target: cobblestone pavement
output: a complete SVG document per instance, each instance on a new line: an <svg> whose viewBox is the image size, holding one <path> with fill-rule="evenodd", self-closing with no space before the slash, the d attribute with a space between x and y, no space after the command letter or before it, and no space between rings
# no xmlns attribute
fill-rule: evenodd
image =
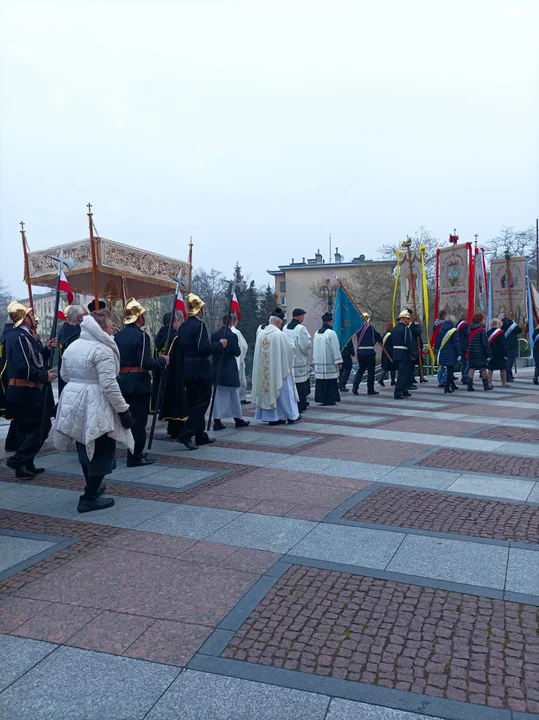
<svg viewBox="0 0 539 720"><path fill-rule="evenodd" d="M282 668L478 704L527 712L539 712L539 610L535 607L471 596L302 566L292 566L270 591L237 632L223 653L223 657Z"/></svg>
<svg viewBox="0 0 539 720"><path fill-rule="evenodd" d="M434 383L419 388L407 403L394 403L389 384L375 397L345 395L336 408L309 407L302 425L267 427L253 420L249 429L215 432L216 444L190 453L158 431L152 452L156 465L127 470L124 451L118 450L118 467L106 482L116 504L112 509L80 516L75 507L84 482L75 455L56 452L48 442L38 463L47 470L30 481L20 482L0 463L0 718L16 720L84 719L187 720L529 720L539 717L539 501L538 462L539 416L522 404L538 398L518 375L526 394L478 393L460 402L436 392ZM0 438L6 435L7 425L0 423ZM0 439L0 460L6 453Z"/></svg>
<svg viewBox="0 0 539 720"><path fill-rule="evenodd" d="M367 523L371 523L488 538L534 543L539 543L539 506L514 504L463 496L447 495L425 491L410 490L399 488L379 488L344 514L343 519Z"/></svg>
<svg viewBox="0 0 539 720"><path fill-rule="evenodd" d="M534 478L539 478L539 458L534 458L497 454L493 455L480 452L452 449L440 449L423 458L418 464L423 467L458 470L468 472L488 473L498 475Z"/></svg>

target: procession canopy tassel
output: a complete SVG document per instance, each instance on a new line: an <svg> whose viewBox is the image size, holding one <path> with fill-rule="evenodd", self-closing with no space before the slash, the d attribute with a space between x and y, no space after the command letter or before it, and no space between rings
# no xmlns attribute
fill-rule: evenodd
<svg viewBox="0 0 539 720"><path fill-rule="evenodd" d="M20 222L21 228L22 242L23 248L24 264L25 282L27 283L28 295L29 306L33 309L33 299L31 286L30 279L29 264L28 255L28 246L26 237L26 233L24 229L24 222L22 221Z"/></svg>
<svg viewBox="0 0 539 720"><path fill-rule="evenodd" d="M96 240L94 234L93 214L91 210L92 206L89 202L87 205L88 209L88 213L90 242L92 269L93 285L95 308L99 309L99 298L97 272L97 263Z"/></svg>

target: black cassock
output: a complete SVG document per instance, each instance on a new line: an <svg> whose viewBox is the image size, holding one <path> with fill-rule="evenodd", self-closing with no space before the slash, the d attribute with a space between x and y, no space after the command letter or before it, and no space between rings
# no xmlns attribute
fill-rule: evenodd
<svg viewBox="0 0 539 720"><path fill-rule="evenodd" d="M188 415L188 411L186 399L183 371L184 358L176 332L173 338L170 346L169 355L169 364L165 371L164 385L159 420L168 420L168 433L173 439L177 439L184 426L185 421Z"/></svg>
<svg viewBox="0 0 539 720"><path fill-rule="evenodd" d="M166 349L168 330L168 326L162 326L155 337L154 342L153 358L158 358L167 355ZM163 368L156 368L153 372L153 376L152 391L150 405L150 413L153 414L157 405L157 399L162 369ZM171 344L175 336L174 330L171 337Z"/></svg>

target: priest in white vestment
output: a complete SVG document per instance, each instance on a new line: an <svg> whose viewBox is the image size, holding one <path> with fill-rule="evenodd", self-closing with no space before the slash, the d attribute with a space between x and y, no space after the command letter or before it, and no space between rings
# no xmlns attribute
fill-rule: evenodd
<svg viewBox="0 0 539 720"><path fill-rule="evenodd" d="M256 406L255 419L267 422L271 425L279 425L287 422L291 424L301 419L298 408L293 377L294 347L286 335L280 330L283 320L279 317L273 315L269 317L268 325L258 331L254 354L251 400Z"/></svg>
<svg viewBox="0 0 539 720"><path fill-rule="evenodd" d="M248 344L241 331L237 328L238 320L237 316L235 316L229 329L238 337L238 341L240 350L240 355L236 359L238 369L240 384L239 392L240 396L240 400L242 404L247 403L246 355L248 350Z"/></svg>
<svg viewBox="0 0 539 720"><path fill-rule="evenodd" d="M292 312L293 320L282 330L290 339L294 347L294 359L293 374L299 399L298 406L300 413L306 411L309 405L307 398L310 393L310 380L309 378L312 341L310 334L303 324L305 318L306 312L299 307Z"/></svg>
<svg viewBox="0 0 539 720"><path fill-rule="evenodd" d="M313 339L313 361L316 381L315 390L315 402L325 405L334 405L341 400L338 386L338 379L342 363L342 356L340 350L338 338L332 328L333 324L333 316L326 312L322 317L323 324L321 329L316 332Z"/></svg>

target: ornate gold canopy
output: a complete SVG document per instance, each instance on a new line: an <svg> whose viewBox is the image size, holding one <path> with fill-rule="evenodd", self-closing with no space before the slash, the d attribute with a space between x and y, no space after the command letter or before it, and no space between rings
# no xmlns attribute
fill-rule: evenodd
<svg viewBox="0 0 539 720"><path fill-rule="evenodd" d="M189 267L188 263L99 237L95 237L99 297L106 299L120 299L125 292L126 285L128 294L139 298L145 298L171 294L175 289L175 284L171 277L189 278ZM33 285L55 288L57 281L57 263L49 255L57 257L62 249L64 258L73 259L74 265L72 270L65 270L71 288L75 293L93 295L92 265L90 239L79 241L28 253L29 273L29 281Z"/></svg>

